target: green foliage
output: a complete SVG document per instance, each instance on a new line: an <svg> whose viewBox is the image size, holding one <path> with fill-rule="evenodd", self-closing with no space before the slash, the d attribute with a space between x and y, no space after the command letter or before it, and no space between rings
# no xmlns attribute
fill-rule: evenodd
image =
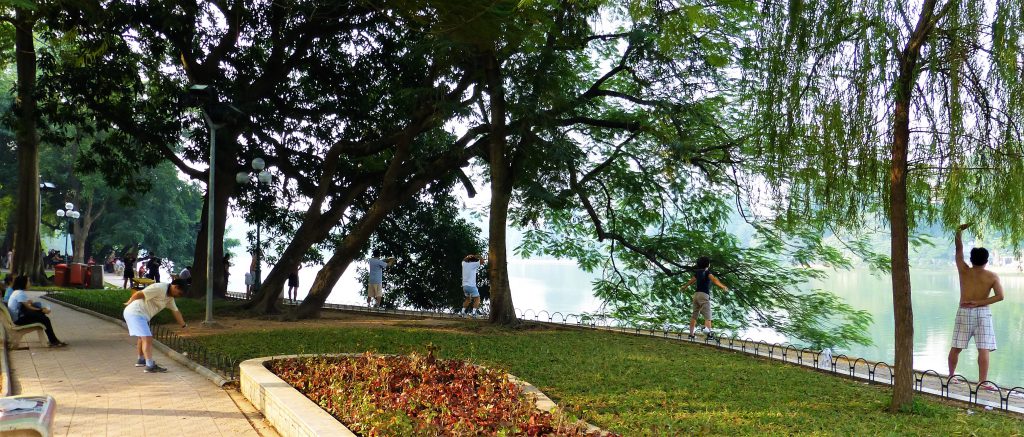
<svg viewBox="0 0 1024 437"><path fill-rule="evenodd" d="M763 188L761 203L772 211L768 215L787 228L808 223L824 223L855 230L867 223L888 219L889 152L895 96L899 49L913 28L917 12L911 4L852 0L837 0L815 3L768 4L763 8L757 29L742 60L746 84L733 118L751 136L746 148L748 169ZM907 205L911 231L936 223L949 230L963 222L978 222L1001 233L1017 248L1024 242L1024 194L1017 188L1024 180L1023 132L1016 126L1024 114L1023 82L1019 73L1024 54L1019 42L1022 34L1021 2L969 2L952 0L936 3L935 29L926 38L910 92L912 103Z"/></svg>
<svg viewBox="0 0 1024 437"><path fill-rule="evenodd" d="M475 325L462 331L389 328L266 329L252 332L231 333L197 338L205 345L239 359L298 353L425 353L429 343L436 347L438 357L465 360L510 372L540 388L567 413L614 432L629 435L939 435L958 434L1019 435L1023 425L1018 417L984 412L968 413L965 409L930 401L922 401L929 413L918 415L893 415L882 412L888 401L888 390L798 367L690 344L617 334L570 330L535 330L514 332L480 328Z"/></svg>

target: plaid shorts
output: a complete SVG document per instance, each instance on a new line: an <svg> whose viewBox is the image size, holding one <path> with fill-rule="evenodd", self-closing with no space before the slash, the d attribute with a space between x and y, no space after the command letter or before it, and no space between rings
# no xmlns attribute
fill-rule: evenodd
<svg viewBox="0 0 1024 437"><path fill-rule="evenodd" d="M953 342L953 347L959 349L966 349L971 338L975 336L975 342L978 349L996 350L997 348L995 335L992 322L992 317L990 309L987 305L983 307L963 308L959 308L956 315Z"/></svg>

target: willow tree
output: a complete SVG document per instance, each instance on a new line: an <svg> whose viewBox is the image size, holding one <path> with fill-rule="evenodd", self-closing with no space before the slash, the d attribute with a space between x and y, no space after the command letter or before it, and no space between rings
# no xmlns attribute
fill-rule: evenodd
<svg viewBox="0 0 1024 437"><path fill-rule="evenodd" d="M774 195L773 214L783 226L810 222L856 231L868 216L887 220L891 229L891 264L896 346L892 411L908 408L913 398L913 320L908 252L910 236L918 225L940 222L950 229L961 221L978 221L1002 232L1018 247L1024 236L1024 191L1024 155L1020 122L1024 109L1021 36L1024 31L1024 4L1018 1L988 2L926 0L896 3L854 0L832 0L821 2L765 3L760 24L747 51L744 75L748 81L743 109L751 137L749 155L760 159L753 167Z"/></svg>

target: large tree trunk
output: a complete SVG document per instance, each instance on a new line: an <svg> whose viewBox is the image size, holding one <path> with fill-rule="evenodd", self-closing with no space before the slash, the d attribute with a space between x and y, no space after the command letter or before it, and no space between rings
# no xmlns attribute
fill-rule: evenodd
<svg viewBox="0 0 1024 437"><path fill-rule="evenodd" d="M46 284L46 278L42 270L39 222L40 218L39 175L39 144L36 123L37 103L35 99L36 59L33 31L35 20L31 12L20 8L16 8L15 17L15 47L17 78L18 84L17 88L15 134L18 151L18 182L15 215L14 259L12 265L12 272L29 275L33 283Z"/></svg>
<svg viewBox="0 0 1024 437"><path fill-rule="evenodd" d="M334 254L318 273L307 296L295 311L295 317L300 318L318 318L320 310L336 284L361 248L368 242L374 231L380 224L407 196L403 196L393 190L384 190L381 195L387 197L378 199L366 214L335 250Z"/></svg>
<svg viewBox="0 0 1024 437"><path fill-rule="evenodd" d="M919 20L899 58L899 76L895 84L895 104L891 155L890 186L891 262L894 315L895 355L893 398L889 410L894 412L910 410L913 400L913 349L914 333L909 258L909 226L907 196L908 155L910 140L910 109L916 75L916 69L921 49L934 25L935 0L926 0L923 5Z"/></svg>
<svg viewBox="0 0 1024 437"><path fill-rule="evenodd" d="M196 235L194 254L192 264L192 283L186 296L192 298L199 298L205 296L206 285L206 267L207 251L206 253L208 209L209 196L204 195L200 220L198 224L199 228Z"/></svg>
<svg viewBox="0 0 1024 437"><path fill-rule="evenodd" d="M92 198L90 198L85 208L81 211L82 215L80 221L75 221L73 227L73 262L78 263L85 263L86 255L92 224L104 213L105 207L101 207L100 210L94 213L94 203Z"/></svg>
<svg viewBox="0 0 1024 437"><path fill-rule="evenodd" d="M244 306L259 314L276 314L280 312L277 303L282 293L289 274L295 270L302 262L304 254L315 244L327 237L346 208L339 208L335 211L331 211L327 216L318 217L314 220L305 220L297 230L287 247L254 294L251 300Z"/></svg>
<svg viewBox="0 0 1024 437"><path fill-rule="evenodd" d="M487 58L486 70L488 90L490 98L490 115L491 135L489 145L489 161L491 180L491 195L489 217L489 237L488 268L490 283L491 306L490 321L495 324L510 325L517 323L517 319L512 299L507 267L507 252L506 233L508 212L513 186L513 173L507 156L506 117L506 107L505 96L499 62L492 53Z"/></svg>

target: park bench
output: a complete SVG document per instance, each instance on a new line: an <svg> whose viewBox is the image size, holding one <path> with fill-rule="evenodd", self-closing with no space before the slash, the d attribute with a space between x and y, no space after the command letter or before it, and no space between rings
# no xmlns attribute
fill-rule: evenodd
<svg viewBox="0 0 1024 437"><path fill-rule="evenodd" d="M5 437L36 436L47 437L51 436L56 406L54 398L48 395L23 395L0 398L0 434Z"/></svg>
<svg viewBox="0 0 1024 437"><path fill-rule="evenodd" d="M45 326L40 323L35 323L24 325L15 325L10 313L5 305L0 305L0 323L2 323L4 329L8 334L10 338L8 345L10 349L18 349L21 341L21 337L29 332L36 331L38 335L40 343L47 344L45 340Z"/></svg>

